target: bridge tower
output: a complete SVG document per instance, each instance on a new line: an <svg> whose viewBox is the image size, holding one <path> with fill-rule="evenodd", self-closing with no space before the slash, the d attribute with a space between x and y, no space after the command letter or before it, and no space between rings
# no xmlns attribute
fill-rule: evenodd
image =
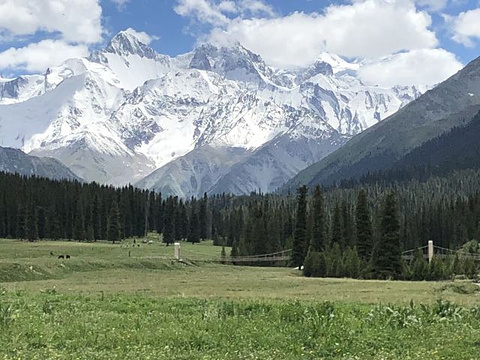
<svg viewBox="0 0 480 360"><path fill-rule="evenodd" d="M428 243L428 260L430 264L432 260L434 255L434 245L433 240L429 240Z"/></svg>

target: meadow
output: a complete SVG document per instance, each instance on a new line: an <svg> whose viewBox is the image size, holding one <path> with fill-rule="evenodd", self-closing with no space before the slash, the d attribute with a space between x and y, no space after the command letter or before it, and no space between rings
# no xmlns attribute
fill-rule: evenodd
<svg viewBox="0 0 480 360"><path fill-rule="evenodd" d="M311 359L477 359L480 348L480 286L468 281L438 282L365 281L344 279L306 279L297 271L289 268L233 266L210 262L220 258L221 249L208 242L194 245L182 244L183 264L173 261L173 247L166 247L153 239L154 244L126 244L59 242L40 242L30 243L12 240L0 240L0 359ZM57 259L60 254L72 256L69 260Z"/></svg>

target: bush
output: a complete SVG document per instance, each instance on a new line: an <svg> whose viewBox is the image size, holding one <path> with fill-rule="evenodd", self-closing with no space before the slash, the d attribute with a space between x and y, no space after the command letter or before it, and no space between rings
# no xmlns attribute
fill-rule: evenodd
<svg viewBox="0 0 480 360"><path fill-rule="evenodd" d="M344 270L345 276L352 278L359 278L361 273L361 269L360 267L361 261L356 250L351 248L348 248L345 255L344 266Z"/></svg>
<svg viewBox="0 0 480 360"><path fill-rule="evenodd" d="M304 264L303 275L309 277L320 277L325 276L325 263L323 254L313 251L309 250L306 258Z"/></svg>

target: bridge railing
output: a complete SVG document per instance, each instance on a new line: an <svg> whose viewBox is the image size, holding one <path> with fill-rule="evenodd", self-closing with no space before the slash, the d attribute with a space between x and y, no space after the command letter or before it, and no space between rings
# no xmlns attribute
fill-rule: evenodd
<svg viewBox="0 0 480 360"><path fill-rule="evenodd" d="M454 250L434 245L433 241L429 241L428 245L423 246L418 248L407 250L402 253L402 258L405 260L410 261L414 259L416 252L420 250L422 253L423 258L428 259L430 263L434 256L438 258L448 258L453 257L457 255L463 258L470 258L476 261L480 261L480 254L472 254L465 251L458 250Z"/></svg>

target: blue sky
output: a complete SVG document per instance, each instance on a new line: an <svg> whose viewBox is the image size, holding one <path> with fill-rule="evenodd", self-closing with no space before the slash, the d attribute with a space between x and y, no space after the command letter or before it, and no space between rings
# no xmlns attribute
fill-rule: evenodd
<svg viewBox="0 0 480 360"><path fill-rule="evenodd" d="M46 67L55 65L69 57L84 56L94 49L100 48L118 31L128 28L143 32L153 48L161 53L175 55L189 51L199 42L208 41L221 44L238 42L262 56L270 65L286 68L306 67L323 51L335 53L347 59L365 60L369 64L365 71L372 82L387 85L391 83L407 83L417 80L418 71L427 72L419 81L427 84L441 80L468 62L480 55L480 0L43 0L41 7L29 0L0 0L0 72L10 76L22 73L43 72Z"/></svg>
<svg viewBox="0 0 480 360"><path fill-rule="evenodd" d="M161 39L151 43L152 47L159 52L171 55L175 55L189 51L195 46L200 31L209 31L209 26L194 21L190 18L179 16L174 10L171 0L133 0L123 6L123 11L118 11L118 7L111 0L102 0L102 6L104 10L105 25L110 33L115 33L128 27L154 35ZM450 30L444 19L444 15L455 16L459 14L476 8L480 8L480 4L470 0L452 2L446 7L440 11L428 11L433 21L432 28L436 30L442 47L456 54L463 63L469 62L480 55L480 46L467 47L452 40ZM308 13L321 12L328 6L332 4L348 4L350 1L320 0L276 0L268 2L279 16L285 16L298 11ZM422 10L428 10L428 6L418 6Z"/></svg>

